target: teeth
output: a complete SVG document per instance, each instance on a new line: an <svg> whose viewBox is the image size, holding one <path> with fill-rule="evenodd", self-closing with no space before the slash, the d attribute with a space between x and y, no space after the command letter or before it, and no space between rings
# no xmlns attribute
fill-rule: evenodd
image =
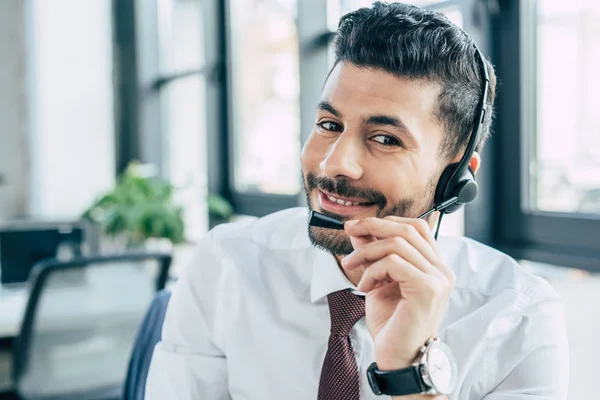
<svg viewBox="0 0 600 400"><path fill-rule="evenodd" d="M327 196L329 200L338 204L346 206L355 206L360 204L361 203L355 202L345 201L334 197L332 196Z"/></svg>

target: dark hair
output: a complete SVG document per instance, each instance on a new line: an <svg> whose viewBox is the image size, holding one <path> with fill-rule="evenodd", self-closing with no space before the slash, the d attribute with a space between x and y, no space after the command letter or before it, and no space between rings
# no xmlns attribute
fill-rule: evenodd
<svg viewBox="0 0 600 400"><path fill-rule="evenodd" d="M440 84L441 90L435 115L445 129L446 133L440 147L439 154L446 159L454 158L466 145L473 128L477 106L482 96L482 82L481 69L473 42L467 34L451 22L441 13L401 3L390 3L376 2L369 8L360 8L341 17L334 41L335 45L335 65L342 61L358 66L382 70L395 75L415 79L425 79ZM490 134L496 80L492 64L486 62L490 79L488 95L488 113L476 148L479 152Z"/></svg>

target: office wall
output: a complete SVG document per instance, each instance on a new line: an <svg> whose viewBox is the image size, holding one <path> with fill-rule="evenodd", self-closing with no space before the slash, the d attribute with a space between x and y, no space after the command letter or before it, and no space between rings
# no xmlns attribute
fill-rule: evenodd
<svg viewBox="0 0 600 400"><path fill-rule="evenodd" d="M26 211L26 204L28 181L27 182L26 135L27 102L26 89L26 64L24 14L24 1L0 1L0 221L23 215Z"/></svg>
<svg viewBox="0 0 600 400"><path fill-rule="evenodd" d="M31 147L31 200L29 212L32 216L47 218L76 218L94 199L99 193L109 188L114 183L115 167L115 144L113 99L112 10L111 0L31 0L30 14L27 19L32 37L29 58L33 91L28 100L31 108L30 121Z"/></svg>
<svg viewBox="0 0 600 400"><path fill-rule="evenodd" d="M22 217L57 219L77 217L94 199L99 193L107 189L114 183L115 169L115 143L113 99L112 12L111 0L21 0L15 1L0 1L0 177L0 221Z"/></svg>

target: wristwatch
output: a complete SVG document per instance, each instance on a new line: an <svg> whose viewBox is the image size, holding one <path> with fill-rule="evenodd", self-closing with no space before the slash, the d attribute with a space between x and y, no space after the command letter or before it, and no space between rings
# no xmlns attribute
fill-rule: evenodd
<svg viewBox="0 0 600 400"><path fill-rule="evenodd" d="M389 371L380 371L374 361L367 370L367 378L373 392L377 395L384 394L394 396L399 396L415 394L440 395L449 395L456 389L458 374L457 366L451 349L437 338L430 338L421 348L414 364L407 368Z"/></svg>

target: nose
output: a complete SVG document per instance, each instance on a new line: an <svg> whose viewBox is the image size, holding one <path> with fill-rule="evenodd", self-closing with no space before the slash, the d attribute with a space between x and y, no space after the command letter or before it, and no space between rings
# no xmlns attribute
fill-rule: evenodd
<svg viewBox="0 0 600 400"><path fill-rule="evenodd" d="M358 139L351 136L348 132L343 132L331 146L327 156L320 164L320 168L323 173L330 178L334 178L345 177L354 180L360 179L363 175L363 171L360 165L361 150L361 146Z"/></svg>

